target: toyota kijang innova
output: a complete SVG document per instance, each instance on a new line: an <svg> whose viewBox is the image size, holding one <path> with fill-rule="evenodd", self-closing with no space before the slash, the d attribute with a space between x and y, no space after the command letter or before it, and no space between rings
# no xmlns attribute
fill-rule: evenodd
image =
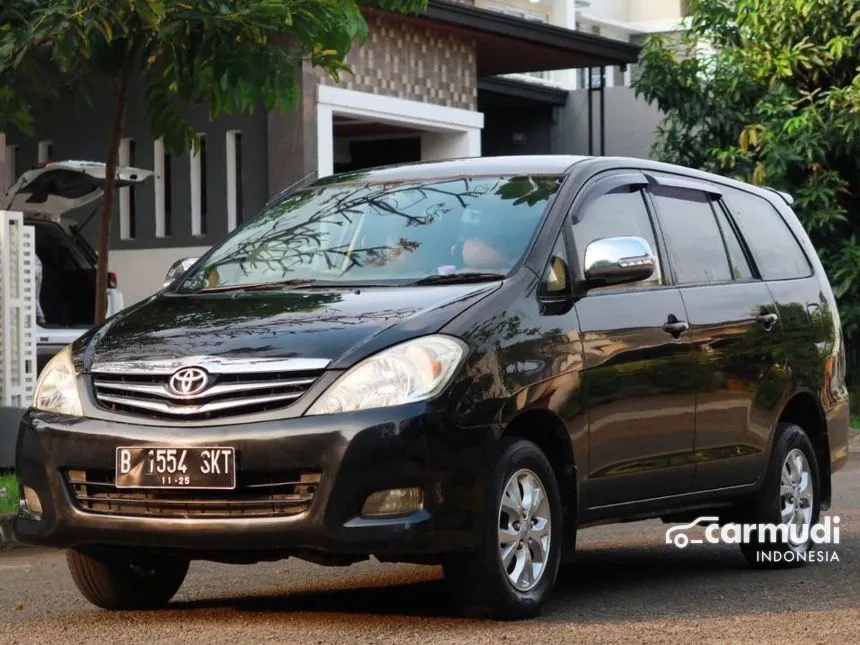
<svg viewBox="0 0 860 645"><path fill-rule="evenodd" d="M847 461L848 420L844 352L839 315L824 270L785 194L704 173L644 160L555 156L462 159L388 167L330 177L280 196L153 296L111 317L59 353L41 374L32 408L22 421L16 456L22 502L13 528L22 542L66 548L72 575L83 595L98 607L127 609L165 605L182 584L190 559L242 563L293 557L339 566L365 559L441 564L457 604L467 615L515 618L536 615L553 588L561 560L573 552L577 529L599 523L649 518L686 523L706 512L723 522L768 522L810 526L831 503L831 474ZM806 552L811 542L783 541L764 532L742 551L755 566L763 549Z"/></svg>

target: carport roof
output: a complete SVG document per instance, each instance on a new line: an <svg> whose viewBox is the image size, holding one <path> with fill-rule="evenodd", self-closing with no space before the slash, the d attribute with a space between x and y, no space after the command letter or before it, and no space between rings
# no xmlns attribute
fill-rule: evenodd
<svg viewBox="0 0 860 645"><path fill-rule="evenodd" d="M433 23L447 31L473 38L477 45L477 75L482 76L539 71L622 65L637 62L640 47L628 43L561 27L524 19L450 0L429 0L428 7L424 13L401 16L404 20L419 24Z"/></svg>

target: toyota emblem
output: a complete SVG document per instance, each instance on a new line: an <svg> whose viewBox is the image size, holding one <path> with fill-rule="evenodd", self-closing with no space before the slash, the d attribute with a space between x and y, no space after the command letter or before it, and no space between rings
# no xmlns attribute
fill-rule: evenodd
<svg viewBox="0 0 860 645"><path fill-rule="evenodd" d="M200 393L206 389L209 383L208 373L203 369L198 367L187 367L179 370L172 375L169 382L169 388L175 394L186 397L192 397Z"/></svg>

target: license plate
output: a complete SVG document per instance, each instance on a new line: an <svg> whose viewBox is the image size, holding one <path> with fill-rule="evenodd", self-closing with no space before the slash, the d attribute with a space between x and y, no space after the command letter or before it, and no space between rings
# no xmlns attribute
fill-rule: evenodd
<svg viewBox="0 0 860 645"><path fill-rule="evenodd" d="M236 485L235 462L235 450L231 447L213 447L173 448L152 446L116 447L116 461L115 484L117 488L167 488L190 489L234 489Z"/></svg>

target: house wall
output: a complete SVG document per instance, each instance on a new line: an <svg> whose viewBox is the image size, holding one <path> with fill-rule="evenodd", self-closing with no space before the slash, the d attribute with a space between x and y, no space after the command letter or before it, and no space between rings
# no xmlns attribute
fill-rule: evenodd
<svg viewBox="0 0 860 645"><path fill-rule="evenodd" d="M3 194L9 187L11 180L7 158L7 146L5 133L0 132L0 194Z"/></svg>
<svg viewBox="0 0 860 645"><path fill-rule="evenodd" d="M153 178L134 190L134 235L129 239L121 238L118 211L112 220L110 270L116 273L128 306L158 290L167 269L175 259L197 255L227 235L227 131L242 131L242 201L239 219L253 217L271 196L299 181L314 178L319 170L317 87L332 86L409 101L418 113L426 104L475 112L477 105L475 42L438 29L418 27L386 16L373 16L368 19L370 39L363 47L355 47L348 58L354 74L344 74L340 83L307 66L301 68L302 106L288 113L260 111L252 115L226 115L210 123L206 105L189 111L189 119L207 139L205 194L205 230L198 235L192 234L192 164L189 155L171 157L171 234L156 236L156 190ZM104 159L111 106L106 92L92 96L92 104L68 105L37 115L36 137L30 138L14 132L7 133L6 145L18 146L19 173L38 162L39 142L51 141L51 158ZM135 140L133 165L154 170L155 150L140 96L131 90L124 136ZM478 131L457 137L438 134L424 139L427 156L459 156L480 147ZM83 231L93 244L99 228L94 217ZM79 220L90 213L76 213Z"/></svg>
<svg viewBox="0 0 860 645"><path fill-rule="evenodd" d="M190 156L173 156L171 163L171 233L163 237L156 237L154 209L155 199L155 182L151 178L133 191L135 206L135 231L132 239L121 239L116 212L111 232L111 249L122 250L210 245L227 234L226 177L226 131L239 130L243 133L242 152L242 214L252 216L262 205L268 196L265 114L243 115L226 115L213 122L209 121L207 108L203 106L189 111L189 121L207 138L205 234L193 236L191 226ZM94 95L92 107L83 104L37 115L36 137L31 139L15 133L7 133L7 144L20 146L19 155L22 171L31 167L37 162L38 141L51 141L52 160L75 159L105 160L111 106L106 95ZM135 139L135 155L133 165L150 170L154 168L154 146L141 98L133 91L129 101L124 137ZM85 231L94 240L97 224L92 220Z"/></svg>
<svg viewBox="0 0 860 645"><path fill-rule="evenodd" d="M445 154L480 154L480 133L471 133L475 119L466 118L477 109L476 47L473 40L439 29L417 26L394 17L375 14L367 17L369 36L364 44L356 43L347 59L353 73L341 74L339 82L319 70L305 66L302 77L302 109L288 116L269 115L269 186L286 186L303 179L325 176L333 171L334 145L331 121L334 115L348 115L366 120L408 125L422 132L449 133L450 139L432 135L424 140L422 158L431 158ZM348 105L319 100L320 92L328 89L345 90L353 93ZM448 119L444 116L440 122L438 108L449 108L453 127L444 127ZM291 165L281 162L288 157L294 161Z"/></svg>
<svg viewBox="0 0 860 645"><path fill-rule="evenodd" d="M227 130L238 130L242 132L240 220L255 215L268 198L267 120L264 111L251 115L228 115L210 123L206 107L189 110L189 119L207 139L206 169L204 185L206 194L205 231L202 235L192 235L191 216L191 161L189 155L173 156L170 165L170 212L171 230L169 235L157 237L155 218L155 182L152 177L133 191L135 229L132 239L121 239L117 205L112 218L109 269L116 273L127 305L146 297L160 286L165 273L175 259L196 254L227 235L226 154ZM30 138L13 131L6 133L6 145L18 145L19 174L37 163L39 142L51 141L51 160L76 159L104 160L108 134L107 129L111 107L106 93L92 97L93 105L79 104L37 114L36 137ZM129 102L124 136L135 141L134 166L154 170L154 143L139 95L133 90ZM97 216L92 218L82 231L94 247L98 233ZM74 218L81 221L91 214L91 209L74 213Z"/></svg>
<svg viewBox="0 0 860 645"><path fill-rule="evenodd" d="M640 98L636 98L632 89L628 87L611 87L605 89L605 114L606 140L605 156L627 156L641 158L650 158L656 130L662 118L660 111ZM567 104L562 112L554 134L554 151L563 154L588 154L588 93L585 89L570 92ZM592 96L593 114L594 154L599 154L600 125L599 120L599 98L596 92Z"/></svg>
<svg viewBox="0 0 860 645"><path fill-rule="evenodd" d="M320 83L341 88L467 110L475 110L477 106L476 48L474 40L428 27L420 27L386 16L375 16L368 17L369 39L363 46L355 45L347 59L353 73L343 75L339 83L317 69L316 75Z"/></svg>

